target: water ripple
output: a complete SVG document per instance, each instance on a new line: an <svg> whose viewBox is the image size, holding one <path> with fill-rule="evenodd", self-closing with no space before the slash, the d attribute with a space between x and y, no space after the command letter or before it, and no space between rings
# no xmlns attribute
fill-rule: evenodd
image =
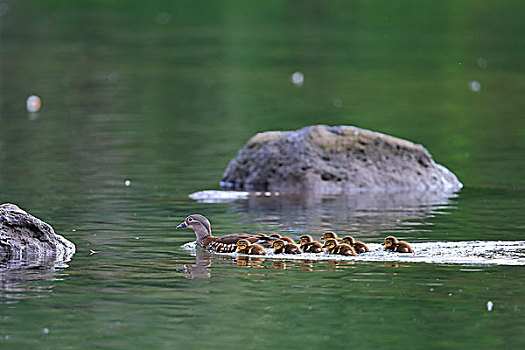
<svg viewBox="0 0 525 350"><path fill-rule="evenodd" d="M353 256L342 256L323 253L319 254L305 253L296 255L282 254L275 255L271 249L266 249L267 255L263 257L257 256L257 258L288 260L334 261L399 262L411 262L441 264L484 265L525 265L525 241L462 241L458 242L436 242L416 243L410 244L415 252L411 254L403 254L384 251L382 244L376 243L367 244L372 252ZM195 255L197 247L195 242L183 244L182 248ZM245 255L234 253L216 253L219 255L235 257Z"/></svg>

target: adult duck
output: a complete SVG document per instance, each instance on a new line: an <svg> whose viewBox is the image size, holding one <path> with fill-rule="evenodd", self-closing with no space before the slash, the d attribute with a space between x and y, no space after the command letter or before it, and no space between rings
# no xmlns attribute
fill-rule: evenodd
<svg viewBox="0 0 525 350"><path fill-rule="evenodd" d="M188 227L192 229L196 235L197 243L200 246L211 252L226 253L231 253L237 251L237 242L242 239L244 239L251 243L255 243L261 240L264 241L268 240L268 237L263 235L254 235L242 233L238 233L230 234L220 237L213 236L211 229L211 225L208 219L202 215L198 214L191 214L181 224L176 227L176 229L184 228Z"/></svg>

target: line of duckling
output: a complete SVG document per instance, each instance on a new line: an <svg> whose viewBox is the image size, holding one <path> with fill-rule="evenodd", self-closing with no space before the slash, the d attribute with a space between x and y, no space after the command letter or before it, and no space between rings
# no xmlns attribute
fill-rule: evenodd
<svg viewBox="0 0 525 350"><path fill-rule="evenodd" d="M341 239L334 231L326 231L323 236L324 244L315 240L309 235L304 235L300 237L298 246L294 240L289 237L276 234L265 236L269 239L259 243L253 243L246 239L241 239L237 241L237 247L236 252L241 254L256 255L266 255L265 248L269 248L273 247L274 254L290 254L313 253L321 253L326 252L330 254L349 256L370 252L369 247L364 243L360 241L356 241L352 236L345 236ZM411 253L414 251L407 242L398 240L393 236L387 236L384 241L384 250L401 253Z"/></svg>
<svg viewBox="0 0 525 350"><path fill-rule="evenodd" d="M319 253L326 252L333 254L353 256L371 251L363 242L355 241L353 237L347 235L340 240L336 233L331 231L325 232L323 236L324 244L313 240L311 236L307 235L301 236L299 242L299 247L291 238L277 234L273 234L269 236L262 234L254 234L238 233L230 234L220 237L213 236L211 228L211 224L207 218L199 214L191 214L175 229L187 228L191 228L195 233L197 245L211 252L224 253L229 253L234 252L251 255L266 255L265 247L269 248L273 247L275 254L284 254ZM412 253L413 251L409 244L403 241L398 241L394 236L387 236L384 241L384 250L401 253Z"/></svg>

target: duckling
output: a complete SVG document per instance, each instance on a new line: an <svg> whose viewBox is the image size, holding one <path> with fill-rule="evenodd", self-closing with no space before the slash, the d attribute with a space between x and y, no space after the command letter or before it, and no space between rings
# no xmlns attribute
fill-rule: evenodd
<svg viewBox="0 0 525 350"><path fill-rule="evenodd" d="M285 243L290 244L296 245L296 242L291 238L286 236L282 236L280 239L284 241Z"/></svg>
<svg viewBox="0 0 525 350"><path fill-rule="evenodd" d="M257 244L252 244L249 240L245 239L241 239L236 242L237 248L236 252L241 254L256 255L265 255L266 253L264 249L261 245Z"/></svg>
<svg viewBox="0 0 525 350"><path fill-rule="evenodd" d="M399 241L393 236L389 236L385 238L384 243L385 243L384 250L389 250L394 252L405 253L413 253L413 249L411 247L407 242L403 241Z"/></svg>
<svg viewBox="0 0 525 350"><path fill-rule="evenodd" d="M265 248L270 248L273 246L273 242L278 238L273 238L263 233L259 234L256 236L260 237L258 244L264 247Z"/></svg>
<svg viewBox="0 0 525 350"><path fill-rule="evenodd" d="M223 253L230 253L236 251L237 247L237 242L241 239L245 239L252 243L270 240L266 235L255 235L240 233L230 234L220 237L216 237L212 235L210 222L207 218L199 214L192 214L187 217L184 222L177 226L176 229L184 228L188 227L194 230L197 240L197 244L209 251Z"/></svg>
<svg viewBox="0 0 525 350"><path fill-rule="evenodd" d="M326 242L329 239L334 239L338 242L341 243L342 241L335 232L331 231L326 231L323 236L323 240Z"/></svg>
<svg viewBox="0 0 525 350"><path fill-rule="evenodd" d="M338 244L338 243L335 239L331 238L326 241L324 246L326 249L330 254L335 254L349 256L354 256L357 254L356 253L353 247L345 243L341 244Z"/></svg>
<svg viewBox="0 0 525 350"><path fill-rule="evenodd" d="M304 236L301 236L299 241L302 251L306 253L318 253L323 252L322 244L318 242L313 240L311 236L307 235L302 235Z"/></svg>
<svg viewBox="0 0 525 350"><path fill-rule="evenodd" d="M274 247L274 253L277 254L301 254L301 250L300 249L297 245L289 243L284 242L286 241L280 240L276 240L273 245Z"/></svg>
<svg viewBox="0 0 525 350"><path fill-rule="evenodd" d="M359 254L367 252L370 252L370 250L363 242L359 241L355 241L355 239L351 236L346 236L342 238L342 242L347 244L353 247L356 253Z"/></svg>

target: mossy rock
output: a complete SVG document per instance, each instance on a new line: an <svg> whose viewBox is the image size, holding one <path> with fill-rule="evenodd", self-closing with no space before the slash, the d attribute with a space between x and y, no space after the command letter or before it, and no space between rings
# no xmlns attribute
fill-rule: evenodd
<svg viewBox="0 0 525 350"><path fill-rule="evenodd" d="M289 192L314 192L328 194L338 194L361 190L403 190L412 189L456 192L463 186L453 173L446 168L434 162L429 152L421 145L395 137L351 126L336 126L316 125L303 128L296 131L273 131L260 133L252 137L230 162L222 176L221 187L250 190Z"/></svg>

